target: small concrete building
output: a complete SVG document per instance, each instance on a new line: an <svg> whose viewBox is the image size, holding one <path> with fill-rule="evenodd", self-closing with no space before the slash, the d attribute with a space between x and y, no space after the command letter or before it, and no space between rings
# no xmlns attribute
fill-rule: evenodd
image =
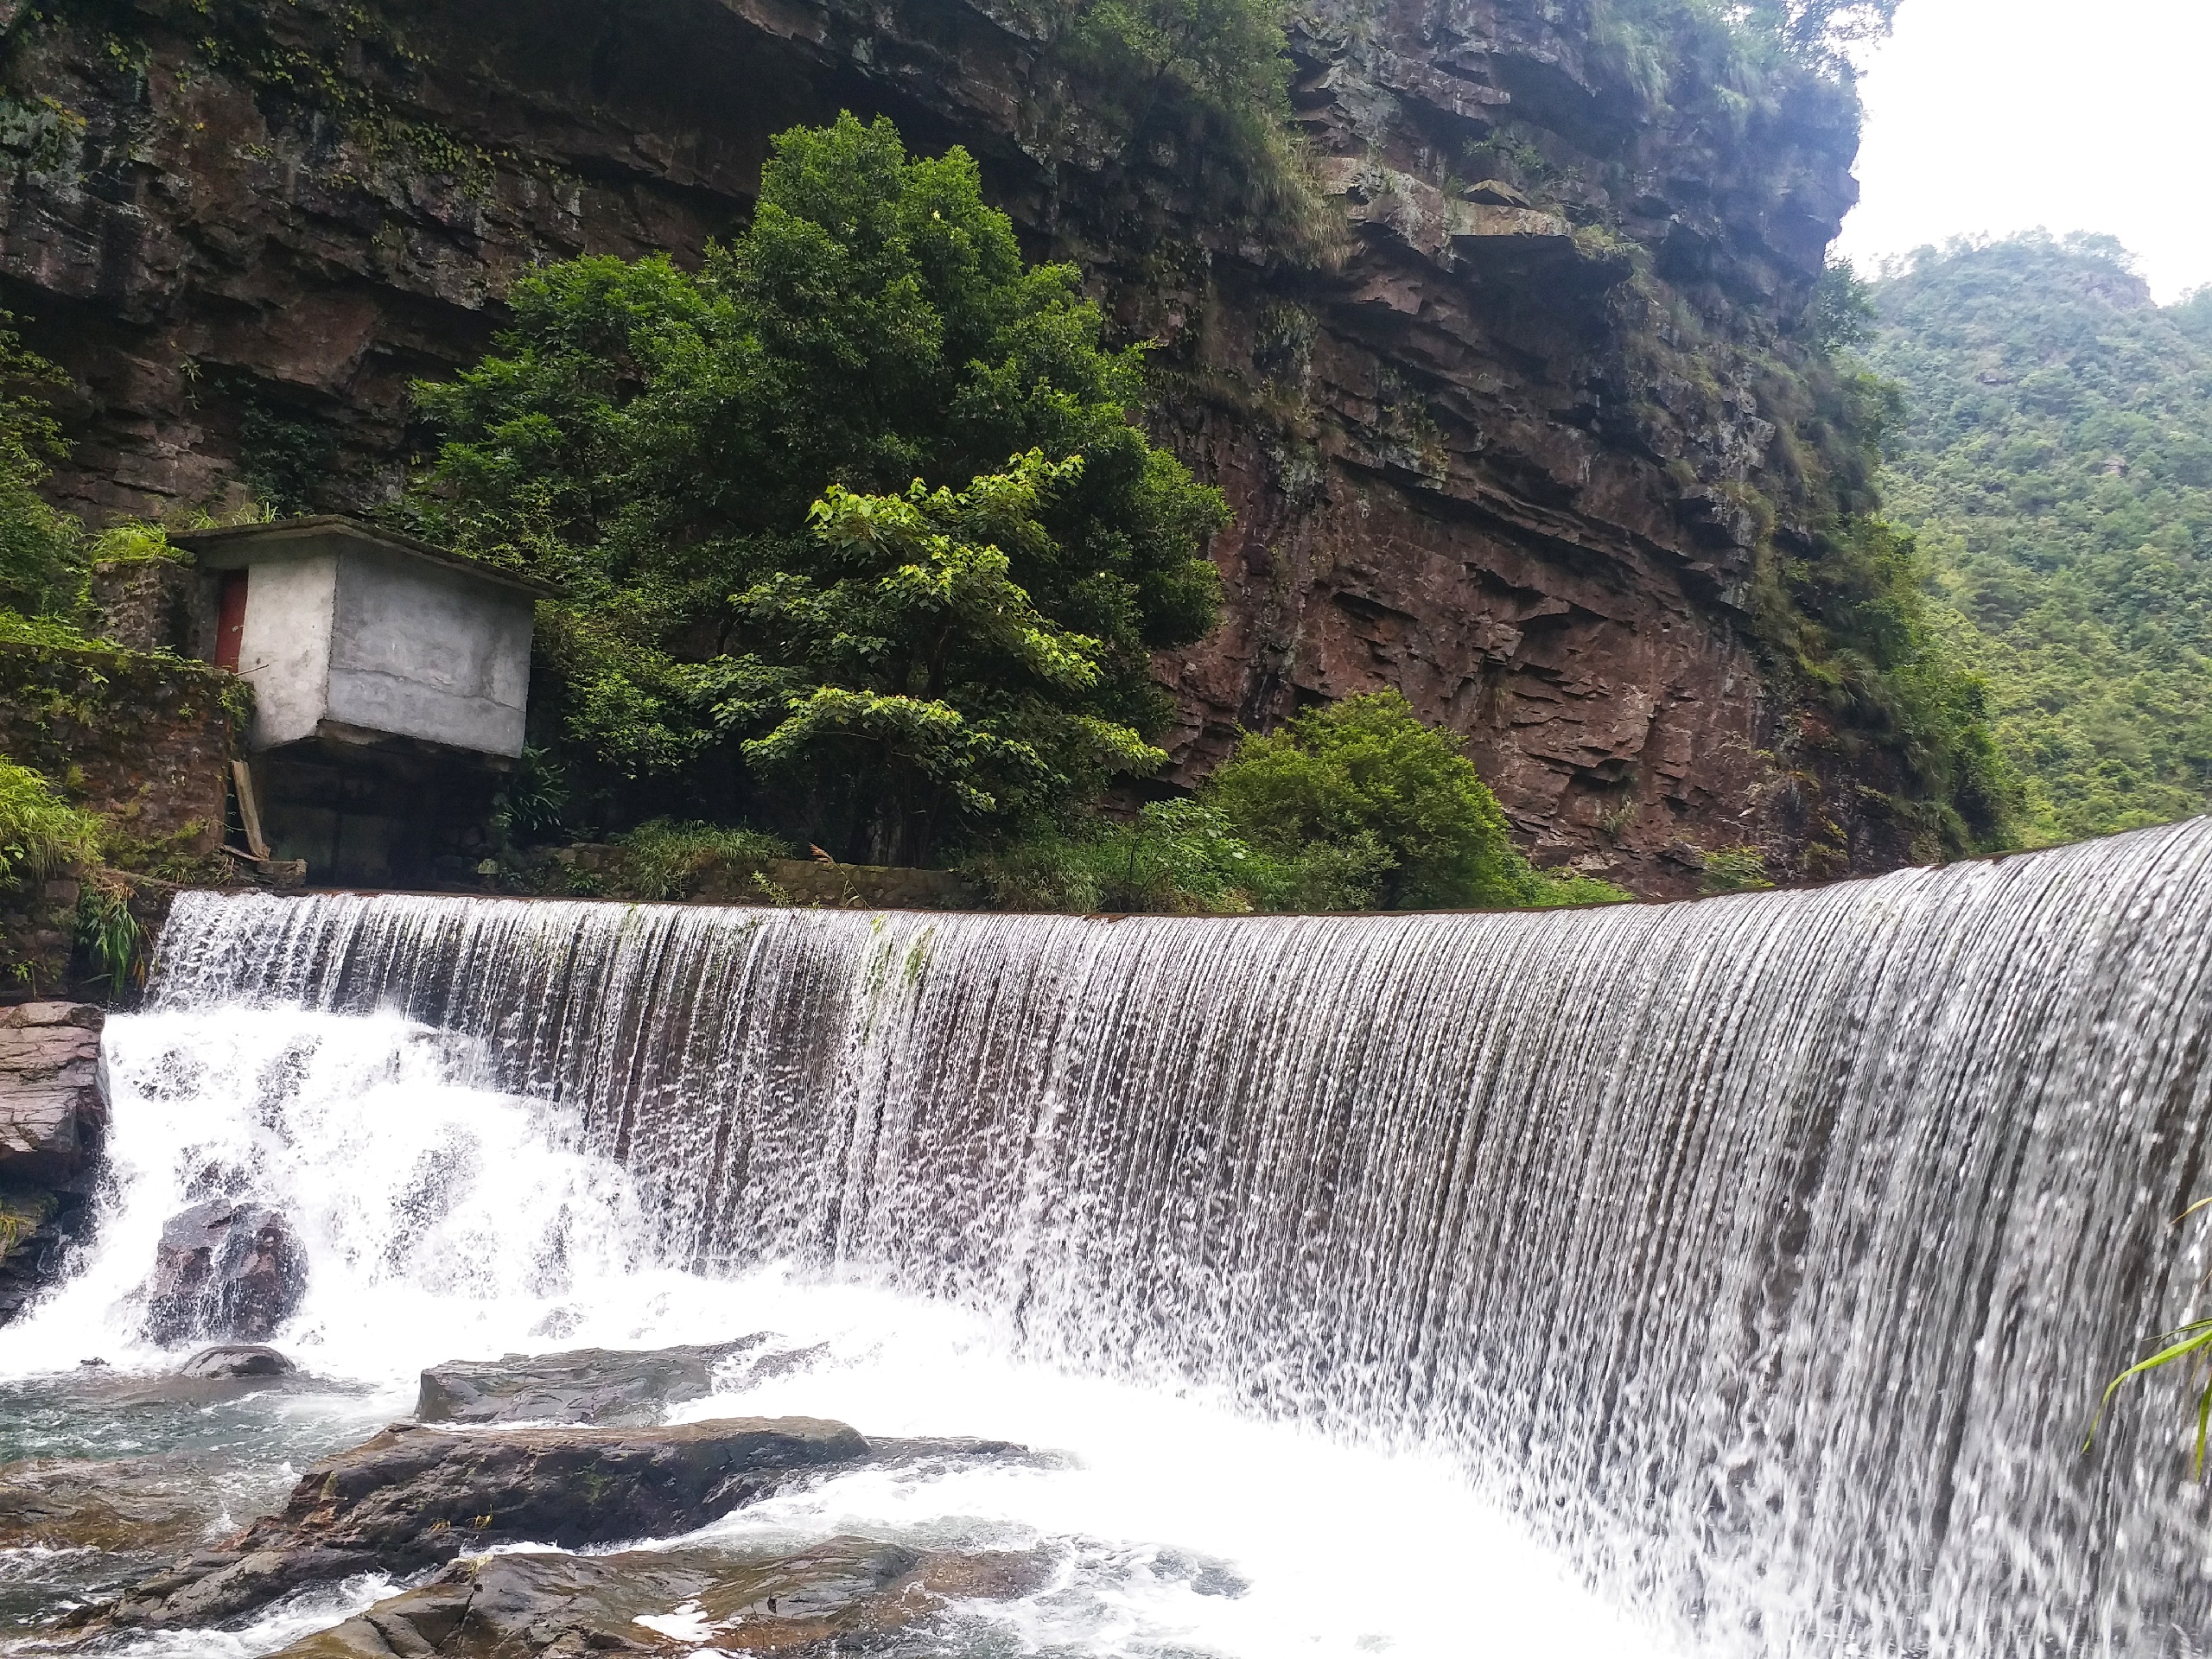
<svg viewBox="0 0 2212 1659"><path fill-rule="evenodd" d="M396 532L347 518L319 516L175 536L197 563L212 658L252 684L257 706L247 744L263 828L274 857L305 860L315 885L424 885L462 876L486 851L486 830L499 780L524 749L535 601L552 590Z"/></svg>

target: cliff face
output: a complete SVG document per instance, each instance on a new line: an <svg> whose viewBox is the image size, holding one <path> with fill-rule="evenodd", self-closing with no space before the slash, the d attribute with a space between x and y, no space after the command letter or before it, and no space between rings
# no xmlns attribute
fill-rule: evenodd
<svg viewBox="0 0 2212 1659"><path fill-rule="evenodd" d="M1101 130L1020 17L988 0L500 0L442 5L81 1L34 15L0 1L13 55L0 139L9 161L0 286L31 340L77 378L67 497L108 513L223 498L241 479L326 506L370 505L396 489L413 447L406 385L471 360L489 341L506 287L536 264L585 251L691 251L741 219L772 132L846 108L891 113L916 148L966 143L1036 251L1079 259L1125 335L1157 341L1160 433L1230 493L1238 520L1216 545L1230 603L1217 636L1159 664L1181 700L1173 779L1194 780L1249 727L1314 699L1392 685L1461 731L1540 862L1576 862L1655 895L1694 889L1700 850L1760 842L1781 870L1885 865L1904 851L1885 819L1827 805L1852 793L1789 766L1788 716L1766 690L1745 626L1756 543L1803 510L1774 484L1773 353L1802 314L1853 187L1855 114L1847 95L1811 79L1682 114L1635 85L1633 54L1596 47L1584 0L1392 0L1380 10L1325 0L1294 31L1297 106L1350 227L1341 261L1298 267L1218 209L1205 156L1170 123L1128 137Z"/></svg>

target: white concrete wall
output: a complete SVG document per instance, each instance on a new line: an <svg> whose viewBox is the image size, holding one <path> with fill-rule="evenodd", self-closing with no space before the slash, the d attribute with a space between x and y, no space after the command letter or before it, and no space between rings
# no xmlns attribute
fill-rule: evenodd
<svg viewBox="0 0 2212 1659"><path fill-rule="evenodd" d="M251 566L238 671L255 688L255 710L249 743L257 750L313 736L328 709L328 675L340 562L334 552L266 561Z"/></svg>
<svg viewBox="0 0 2212 1659"><path fill-rule="evenodd" d="M356 542L339 554L334 622L330 633L327 717L334 721L499 755L519 755L523 747L534 607L529 594L489 584L425 560Z"/></svg>

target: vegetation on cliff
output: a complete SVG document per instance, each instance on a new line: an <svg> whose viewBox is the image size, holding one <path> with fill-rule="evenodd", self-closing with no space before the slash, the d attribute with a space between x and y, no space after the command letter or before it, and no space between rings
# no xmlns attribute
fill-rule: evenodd
<svg viewBox="0 0 2212 1659"><path fill-rule="evenodd" d="M0 756L0 887L44 877L61 869L97 861L99 849L99 824L91 816L68 804L44 776L31 768Z"/></svg>
<svg viewBox="0 0 2212 1659"><path fill-rule="evenodd" d="M416 511L425 529L466 551L553 578L568 591L548 620L549 712L587 787L652 778L874 862L922 861L978 836L1046 820L1165 759L1147 741L1170 711L1148 672L1148 652L1202 637L1217 615L1217 579L1203 544L1227 517L1221 499L1133 423L1142 398L1141 353L1102 346L1102 318L1067 265L1026 265L1007 217L984 205L970 157L911 158L888 121L782 134L750 226L690 274L665 259L580 258L522 283L499 353L452 384L423 388L423 406L447 436Z"/></svg>
<svg viewBox="0 0 2212 1659"><path fill-rule="evenodd" d="M1051 55L1067 69L1083 97L1082 118L1115 130L1124 152L1166 143L1189 156L1192 179L1213 207L1281 253L1306 264L1327 262L1338 252L1343 232L1341 216L1316 181L1292 109L1284 0L1020 0L1029 24L1046 41Z"/></svg>
<svg viewBox="0 0 2212 1659"><path fill-rule="evenodd" d="M1843 266L1828 270L1798 327L1738 367L1772 435L1741 476L1708 482L1677 467L1681 487L1742 517L1754 548L1747 607L1778 702L1789 712L1770 756L1782 784L1795 798L1802 846L1796 861L1808 878L1840 874L1848 866L1847 814L1828 798L1839 774L1859 790L1878 789L1921 862L2012 846L2019 786L1991 734L1984 683L1948 638L1923 590L1924 562L1913 537L1885 518L1880 469L1903 415L1899 392L1860 358L1872 315L1863 284ZM1650 325L1638 336L1656 387L1685 377L1718 405L1730 394L1694 357L1701 339L1690 329ZM1629 301L1664 316L1664 297L1639 270ZM1725 430L1725 410L1709 417Z"/></svg>
<svg viewBox="0 0 2212 1659"><path fill-rule="evenodd" d="M54 462L67 452L47 397L56 387L67 385L67 377L54 365L23 347L9 314L0 311L0 614L45 618L73 613L80 604L86 567L86 533L77 519L52 507L39 493Z"/></svg>
<svg viewBox="0 0 2212 1659"><path fill-rule="evenodd" d="M1083 910L1212 912L1535 907L1622 901L1631 895L1586 876L1536 870L1510 842L1504 816L1454 734L1420 721L1402 695L1384 691L1307 710L1271 734L1249 735L1192 798L1148 804L1133 823L1091 823L1057 835L1035 836L978 861L976 872L1002 903Z"/></svg>
<svg viewBox="0 0 2212 1659"><path fill-rule="evenodd" d="M1682 69L1704 68L1710 85L1739 98L1752 88L1746 84L1786 65L1833 76L1847 75L1850 48L1883 37L1892 27L1899 0L1592 0L1592 38L1629 71L1631 82L1654 96L1662 93Z"/></svg>
<svg viewBox="0 0 2212 1659"><path fill-rule="evenodd" d="M1925 250L1873 290L1880 323L1866 347L1869 361L1903 387L1910 415L1897 430L1885 486L1893 515L1912 531L1925 559L1935 615L1954 651L1986 684L1999 743L2028 785L2022 832L2034 844L2068 840L2190 816L2212 805L2212 293L2159 308L2111 238L2034 236Z"/></svg>
<svg viewBox="0 0 2212 1659"><path fill-rule="evenodd" d="M1752 548L1752 576L1743 595L1783 720L1769 754L1798 874L1824 877L1850 868L1852 827L1870 801L1882 801L1916 859L1931 860L2010 846L2019 788L1992 738L1980 678L1951 645L1923 592L1921 556L1910 537L1884 519L1879 471L1901 410L1896 391L1859 357L1872 315L1864 289L1845 267L1829 270L1806 305L1786 300L1777 331L1744 331L1741 305L1700 274L1701 257L1617 233L1609 215L1640 189L1624 159L1581 179L1520 143L1497 140L1483 164L1579 223L1592 257L1610 251L1628 268L1609 303L1631 383L1631 438L1666 456L1674 486L1732 543ZM1847 53L1889 28L1896 7L1887 0L1724 4L1710 0L1598 0L1591 13L1592 43L1600 73L1644 118L1718 156L1810 120L1847 140L1859 119Z"/></svg>

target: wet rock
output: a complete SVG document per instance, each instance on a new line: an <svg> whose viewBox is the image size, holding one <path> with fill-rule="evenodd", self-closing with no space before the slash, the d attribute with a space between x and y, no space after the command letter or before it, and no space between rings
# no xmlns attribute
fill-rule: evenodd
<svg viewBox="0 0 2212 1659"><path fill-rule="evenodd" d="M544 1421L632 1426L658 1422L671 1402L702 1397L714 1391L716 1367L764 1344L766 1336L756 1334L721 1344L679 1346L648 1351L581 1350L546 1355L510 1354L497 1361L451 1361L422 1372L416 1416L423 1422L491 1423Z"/></svg>
<svg viewBox="0 0 2212 1659"><path fill-rule="evenodd" d="M276 1349L260 1344L236 1344L211 1346L194 1354L176 1372L177 1376L197 1379L233 1379L291 1376L297 1374L297 1365Z"/></svg>
<svg viewBox="0 0 2212 1659"><path fill-rule="evenodd" d="M0 1324L13 1319L57 1276L67 1244L84 1218L109 1119L99 1044L104 1015L97 1007L59 1002L33 1002L0 1009Z"/></svg>
<svg viewBox="0 0 2212 1659"><path fill-rule="evenodd" d="M410 1574L498 1544L531 1542L566 1548L687 1532L815 1470L863 1460L869 1446L849 1426L810 1418L722 1420L647 1430L580 1427L459 1433L401 1424L308 1470L283 1511L141 1583L107 1611L118 1625L202 1626L249 1610L302 1585L372 1571Z"/></svg>
<svg viewBox="0 0 2212 1659"><path fill-rule="evenodd" d="M1070 1466L1065 1453L1039 1451L1019 1443L969 1437L871 1437L869 1463L876 1467L919 1469L935 1472L948 1471L951 1465L976 1462L1014 1464L1033 1468L1054 1469Z"/></svg>
<svg viewBox="0 0 2212 1659"><path fill-rule="evenodd" d="M306 1284L305 1253L289 1224L280 1212L264 1205L218 1199L195 1205L168 1220L157 1247L155 1271L148 1285L148 1333L154 1341L167 1344L198 1338L232 1338L251 1342L265 1341L296 1307Z"/></svg>
<svg viewBox="0 0 2212 1659"><path fill-rule="evenodd" d="M65 1201L60 1194L38 1187L0 1187L0 1323L12 1318L35 1298L52 1280L64 1240L62 1225Z"/></svg>
<svg viewBox="0 0 2212 1659"><path fill-rule="evenodd" d="M701 1651L776 1653L848 1651L936 1614L950 1600L1012 1597L1038 1586L1047 1570L1040 1556L918 1551L863 1537L839 1537L770 1560L748 1560L713 1550L630 1552L595 1558L531 1553L457 1561L428 1583L283 1650L276 1659L364 1659L434 1653L454 1659L503 1659L611 1652L693 1655Z"/></svg>
<svg viewBox="0 0 2212 1659"><path fill-rule="evenodd" d="M100 1151L108 1116L100 1052L103 1011L88 1005L35 1001L0 1009L0 1179L14 1185L48 1187L65 1185L81 1175Z"/></svg>
<svg viewBox="0 0 2212 1659"><path fill-rule="evenodd" d="M94 1549L114 1554L172 1550L201 1535L216 1516L208 1482L188 1465L169 1459L116 1460L38 1459L0 1465L0 1548Z"/></svg>

